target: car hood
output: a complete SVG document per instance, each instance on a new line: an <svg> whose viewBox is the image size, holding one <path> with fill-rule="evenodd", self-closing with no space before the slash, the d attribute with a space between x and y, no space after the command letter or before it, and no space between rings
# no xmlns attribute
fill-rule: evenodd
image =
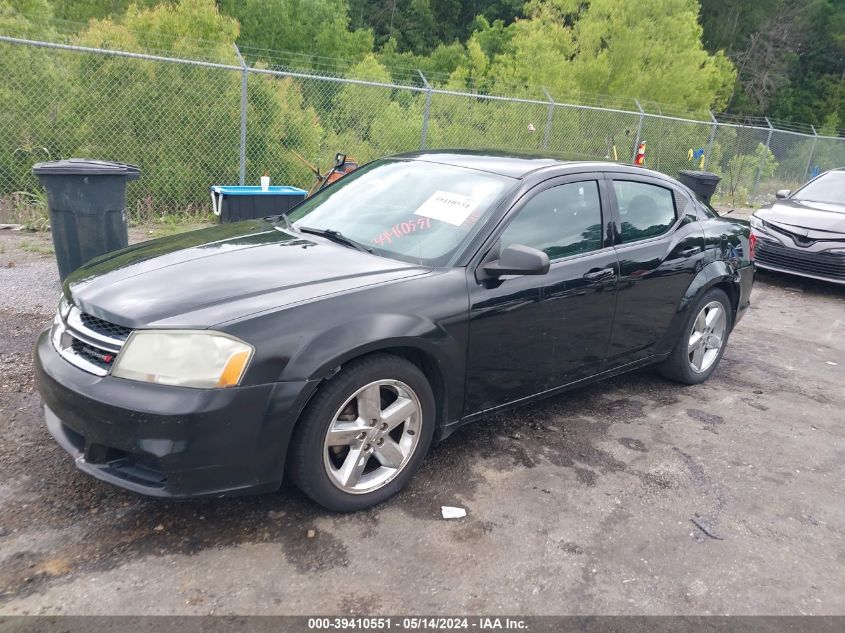
<svg viewBox="0 0 845 633"><path fill-rule="evenodd" d="M789 199L778 201L755 212L756 216L765 221L785 228L793 232L798 232L814 239L821 239L827 238L837 239L845 235L845 205L803 201ZM804 229L799 232L794 229Z"/></svg>
<svg viewBox="0 0 845 633"><path fill-rule="evenodd" d="M67 277L64 290L84 312L105 320L130 327L208 327L252 314L365 286L425 273L430 269L366 253L314 236L279 229L264 219L216 226L143 243L93 259Z"/></svg>

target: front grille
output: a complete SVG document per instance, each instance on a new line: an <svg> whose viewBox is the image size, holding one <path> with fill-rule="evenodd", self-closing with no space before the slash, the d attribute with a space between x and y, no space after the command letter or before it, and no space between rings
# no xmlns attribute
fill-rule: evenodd
<svg viewBox="0 0 845 633"><path fill-rule="evenodd" d="M756 246L756 261L764 267L768 266L793 271L810 275L840 280L845 280L845 255L826 252L813 252L784 247L767 241L759 240Z"/></svg>
<svg viewBox="0 0 845 633"><path fill-rule="evenodd" d="M101 349L74 337L72 337L70 350L74 353L96 366L108 371L113 364L116 354Z"/></svg>
<svg viewBox="0 0 845 633"><path fill-rule="evenodd" d="M128 337L132 330L129 328L103 320L88 314L80 313L80 320L84 326L90 330L104 335L113 338L125 340Z"/></svg>
<svg viewBox="0 0 845 633"><path fill-rule="evenodd" d="M132 331L130 328L109 322L81 312L78 308L72 306L64 317L61 310L54 323L52 334L54 347L65 360L90 373L102 376L109 372L118 354Z"/></svg>

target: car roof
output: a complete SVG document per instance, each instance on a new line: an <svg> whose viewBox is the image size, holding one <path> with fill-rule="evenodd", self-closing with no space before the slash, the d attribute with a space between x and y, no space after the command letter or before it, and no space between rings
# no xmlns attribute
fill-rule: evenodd
<svg viewBox="0 0 845 633"><path fill-rule="evenodd" d="M623 171L641 175L654 174L651 170L607 161L593 160L575 160L551 153L534 154L493 150L425 150L394 155L393 158L428 162L451 165L478 170L514 178L522 178L535 171L552 167L572 167L573 171L584 170L609 171Z"/></svg>

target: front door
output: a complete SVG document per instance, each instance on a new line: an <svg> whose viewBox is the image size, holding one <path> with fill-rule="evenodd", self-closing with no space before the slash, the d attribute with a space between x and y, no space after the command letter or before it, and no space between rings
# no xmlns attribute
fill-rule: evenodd
<svg viewBox="0 0 845 633"><path fill-rule="evenodd" d="M543 250L551 260L550 272L541 276L511 276L480 281L470 277L470 318L465 411L467 415L494 408L570 382L599 367L604 358L611 333L618 268L615 254L605 227L610 218L607 201L603 206L600 178L580 175L553 179L531 191L517 204L492 247L497 252L510 245L519 244Z"/></svg>

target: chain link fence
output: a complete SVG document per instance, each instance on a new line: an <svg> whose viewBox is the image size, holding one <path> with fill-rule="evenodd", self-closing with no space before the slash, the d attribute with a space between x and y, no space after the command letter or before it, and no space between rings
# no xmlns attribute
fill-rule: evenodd
<svg viewBox="0 0 845 633"><path fill-rule="evenodd" d="M608 159L630 164L640 142L646 142L646 166L674 176L680 169L706 169L722 176L718 195L721 203L742 206L770 200L778 189L795 188L823 170L845 165L845 138L774 128L770 123L746 125L710 116L705 120L655 113L634 101L634 108L561 103L545 90L529 99L458 92L432 87L421 72L418 84L404 85L276 70L243 62L228 64L43 42L0 36L0 221L28 221L44 208L44 196L30 169L35 162L74 156L120 161L139 165L143 177L129 186L129 211L135 221L156 220L168 215L204 215L210 211L209 187L214 184L255 184L266 170L275 182L308 188L314 177L302 158L325 169L338 151L364 162L384 155L423 148L486 148L533 152L553 152L572 158Z"/></svg>

